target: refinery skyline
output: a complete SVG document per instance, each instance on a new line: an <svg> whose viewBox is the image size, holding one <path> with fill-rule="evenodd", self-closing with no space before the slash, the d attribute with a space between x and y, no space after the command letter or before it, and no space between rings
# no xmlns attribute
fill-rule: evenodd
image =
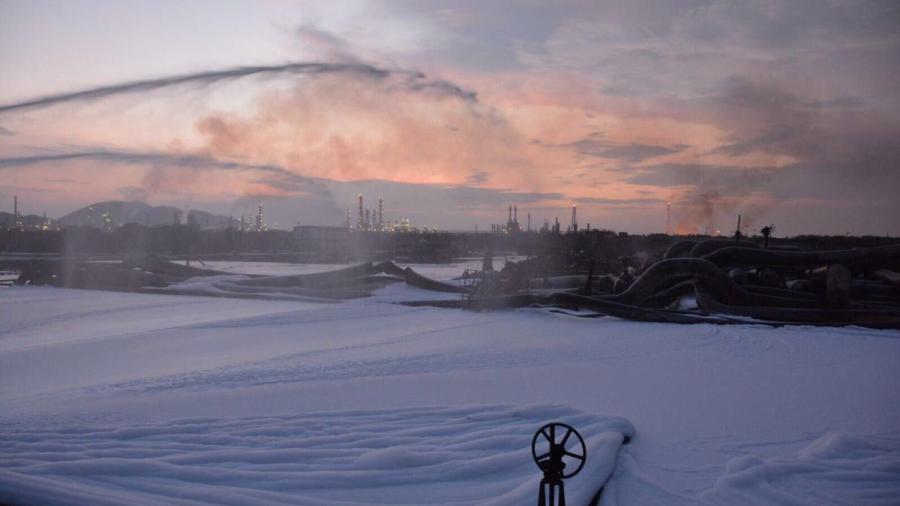
<svg viewBox="0 0 900 506"><path fill-rule="evenodd" d="M42 212L41 221L26 225L22 218L38 214L20 211L18 195L14 195L12 213L0 212L5 218L1 226L8 230L60 230L62 227L57 220L64 219L82 211L87 211L85 226L100 228L108 231L126 224L150 225L149 216L143 213L143 218L115 219L108 210L99 209L100 205L116 202L110 201L89 205L55 219L48 217L46 211ZM347 208L343 228L360 231L385 232L438 231L438 227L425 225L416 226L409 218L399 216L385 220L384 199L379 196L376 207L366 207L364 194L358 194L355 221L351 208ZM518 205L509 204L506 223L490 224L490 231L498 233L578 231L576 216L576 205L572 205L571 221L567 228L560 228L558 216L554 218L555 224L545 217L542 226L532 228L532 215L528 211L525 225L520 224L518 218ZM323 226L337 227L337 224L306 223L299 219L293 224L287 223L280 227L278 222L269 223L266 219L265 205L258 203L254 214L229 215L224 225L220 222L214 228L232 228L242 231L286 230L298 226ZM170 211L171 220L166 219L165 224L195 225L201 227L205 225L190 215L198 209L183 210L168 207ZM447 230L452 231L462 231L488 232L486 228L480 229L476 223L471 230ZM206 217L205 227L209 227L209 217L226 218L205 213Z"/></svg>

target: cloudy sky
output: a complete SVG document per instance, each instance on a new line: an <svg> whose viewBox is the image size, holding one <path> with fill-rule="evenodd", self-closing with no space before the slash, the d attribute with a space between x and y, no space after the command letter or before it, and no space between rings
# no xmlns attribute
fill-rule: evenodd
<svg viewBox="0 0 900 506"><path fill-rule="evenodd" d="M666 201L671 201L673 230L731 230L739 212L752 231L774 222L778 234L821 233L900 234L900 7L897 1L486 1L199 1L0 1L0 209L12 208L12 195L19 195L25 212L58 216L99 200L136 200L238 215L263 202L270 220L284 227L299 223L339 225L361 191L370 203L383 196L387 218L410 217L416 224L463 231L505 221L507 205L518 205L521 222L529 212L535 225L558 217L566 225L572 204L577 204L580 224L633 232L662 232L666 225Z"/></svg>

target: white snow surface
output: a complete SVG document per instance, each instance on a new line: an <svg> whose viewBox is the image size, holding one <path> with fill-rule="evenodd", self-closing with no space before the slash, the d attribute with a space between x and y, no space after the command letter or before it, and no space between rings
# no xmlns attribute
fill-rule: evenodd
<svg viewBox="0 0 900 506"><path fill-rule="evenodd" d="M544 419L564 417L594 435L585 441L590 457L583 472L570 481L571 493L583 496L593 494L598 480L605 481L613 471L624 433L633 433L626 420L585 415L558 406L510 407L506 405L456 408L422 408L328 412L299 415L183 419L159 423L103 426L67 426L63 429L20 427L10 429L1 443L6 457L0 476L0 498L29 503L86 504L336 504L421 504L426 497L428 504L523 504L534 497L533 465L527 450L533 431ZM574 449L573 438L566 445Z"/></svg>
<svg viewBox="0 0 900 506"><path fill-rule="evenodd" d="M234 261L206 261L201 264L194 262L192 266L236 274L277 276L316 273L342 269L355 264L304 264L277 262ZM481 270L483 259L472 257L450 263L432 264L397 262L401 268L409 267L426 277L441 281L451 281L460 276L465 269L474 270ZM493 260L493 265L497 270L502 269L507 261L513 262L522 260L527 257L512 255L496 255ZM177 262L183 266L185 262Z"/></svg>
<svg viewBox="0 0 900 506"><path fill-rule="evenodd" d="M0 502L31 504L518 504L534 502L540 475L530 456L531 433L546 422L562 420L584 434L589 450L586 468L567 484L569 504L584 504L611 473L601 504L814 505L823 504L900 505L900 332L837 328L647 324L609 318L585 319L533 309L485 313L394 305L390 301L428 297L428 293L399 284L382 289L373 297L331 304L281 300L248 300L22 287L0 289ZM631 444L620 445L634 428Z"/></svg>

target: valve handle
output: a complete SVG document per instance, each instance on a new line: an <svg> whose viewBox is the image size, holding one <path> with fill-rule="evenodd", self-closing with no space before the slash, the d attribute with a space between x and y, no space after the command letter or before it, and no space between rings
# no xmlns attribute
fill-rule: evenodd
<svg viewBox="0 0 900 506"><path fill-rule="evenodd" d="M540 469L548 476L560 479L567 479L577 474L582 468L586 460L586 446L580 434L572 427L563 423L556 422L544 425L534 435L531 447L533 459ZM564 457L569 457L578 461L578 465L573 471L565 472L566 464L563 460ZM546 441L548 445L548 450L538 456L537 447L539 441ZM573 433L578 441L571 450L566 447Z"/></svg>

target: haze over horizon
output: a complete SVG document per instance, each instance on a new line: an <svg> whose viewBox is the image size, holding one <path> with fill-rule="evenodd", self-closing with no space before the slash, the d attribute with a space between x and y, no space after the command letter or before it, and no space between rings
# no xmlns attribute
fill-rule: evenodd
<svg viewBox="0 0 900 506"><path fill-rule="evenodd" d="M642 233L664 231L668 200L677 231L730 230L740 212L751 233L773 222L777 233L900 235L900 92L900 3L883 1L639 2L504 2L362 1L184 1L175 6L150 1L114 2L0 1L0 194L0 210L11 210L13 195L18 195L24 212L58 217L99 200L133 200L237 216L263 203L270 218L286 227L296 223L340 225L360 192L371 206L382 196L387 217L450 230L487 229L506 220L506 205L518 205L520 223L529 212L535 226L558 217L564 225L576 203L581 225Z"/></svg>

